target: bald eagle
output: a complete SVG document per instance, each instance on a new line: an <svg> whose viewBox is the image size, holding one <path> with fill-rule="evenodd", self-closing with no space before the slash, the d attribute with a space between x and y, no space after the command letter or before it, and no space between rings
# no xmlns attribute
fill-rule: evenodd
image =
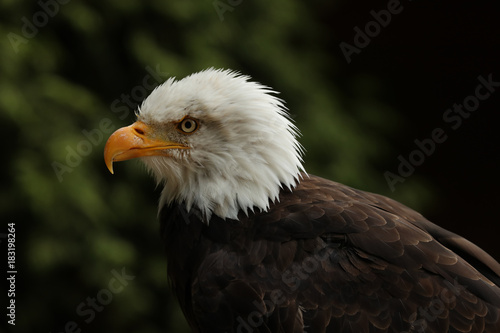
<svg viewBox="0 0 500 333"><path fill-rule="evenodd" d="M194 332L355 332L500 332L500 264L473 243L430 222L417 212L387 197L358 190L338 183L305 173L302 164L303 149L297 140L298 130L291 121L284 105L273 90L233 71L209 69L178 80L170 79L155 89L139 108L136 122L115 132L106 143L104 155L107 167L113 174L113 162L140 158L164 188L161 194L159 216L168 264L168 274L184 314Z"/></svg>

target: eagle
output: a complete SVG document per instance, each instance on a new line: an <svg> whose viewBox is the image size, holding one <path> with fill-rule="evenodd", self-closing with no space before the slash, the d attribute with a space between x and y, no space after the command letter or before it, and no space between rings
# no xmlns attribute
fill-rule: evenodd
<svg viewBox="0 0 500 333"><path fill-rule="evenodd" d="M500 264L483 250L469 241L432 223L417 212L387 197L363 191L306 173L303 167L304 150L298 141L299 131L292 121L287 108L274 90L236 71L211 68L180 79L170 78L151 92L138 109L136 122L113 133L105 144L104 155L106 166L113 174L113 162L140 158L162 187L158 217L168 265L167 274L183 312L193 332L289 332L293 333L348 332L360 333L375 332L500 332Z"/></svg>

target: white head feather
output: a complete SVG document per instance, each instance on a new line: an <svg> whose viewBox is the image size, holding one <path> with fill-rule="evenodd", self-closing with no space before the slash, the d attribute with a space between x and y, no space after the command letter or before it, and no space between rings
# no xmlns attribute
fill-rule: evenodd
<svg viewBox="0 0 500 333"><path fill-rule="evenodd" d="M274 91L258 83L249 81L249 77L227 70L208 69L191 75L179 81L171 78L155 89L143 103L137 115L139 121L160 129L169 129L167 124L179 121L187 116L197 119L200 127L193 134L187 135L174 130L167 133L168 137L188 145L192 149L173 149L168 156L153 156L140 158L156 177L157 181L164 184L160 202L160 209L165 204L184 202L188 210L194 209L208 223L212 213L224 218L236 219L240 209L247 213L255 208L265 210L277 199L282 186L290 188L295 186L303 169L301 156L303 149L296 139L299 131L291 122L283 102L273 95Z"/></svg>

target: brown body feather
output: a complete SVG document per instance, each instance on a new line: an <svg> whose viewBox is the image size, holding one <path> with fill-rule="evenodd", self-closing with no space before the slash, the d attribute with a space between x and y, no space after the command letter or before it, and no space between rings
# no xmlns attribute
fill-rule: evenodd
<svg viewBox="0 0 500 333"><path fill-rule="evenodd" d="M282 190L279 200L266 212L240 213L238 220L223 220L214 215L206 226L194 212L187 213L182 204L162 207L160 218L168 259L168 273L184 312L194 332L399 332L500 332L500 265L492 257L470 242L433 224L411 209L386 197L361 191L314 176L306 176L293 191Z"/></svg>

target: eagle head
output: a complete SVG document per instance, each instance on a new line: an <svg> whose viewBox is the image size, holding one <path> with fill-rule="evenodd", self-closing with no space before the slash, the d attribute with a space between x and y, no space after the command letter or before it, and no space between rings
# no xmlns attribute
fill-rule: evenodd
<svg viewBox="0 0 500 333"><path fill-rule="evenodd" d="M276 92L267 87L252 81L248 77L229 70L208 69L188 76L181 80L170 79L159 86L145 99L137 112L137 121L130 126L119 129L111 135L106 144L104 154L107 167L113 174L113 163L139 157L164 187L160 198L160 209L166 204L183 203L189 211L193 210L207 223L213 213L222 218L236 219L240 210L247 214L255 209L267 210L271 202L276 200L282 187L292 188L298 181L302 170L302 148L297 140L298 131L291 121L283 102L275 96Z"/></svg>

